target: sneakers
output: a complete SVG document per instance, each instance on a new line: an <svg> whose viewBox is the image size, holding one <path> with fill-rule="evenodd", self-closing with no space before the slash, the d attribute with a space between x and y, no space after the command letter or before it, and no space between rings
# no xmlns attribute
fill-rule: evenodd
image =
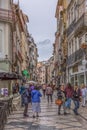
<svg viewBox="0 0 87 130"><path fill-rule="evenodd" d="M65 113L64 111L64 115L67 115L66 111Z"/></svg>
<svg viewBox="0 0 87 130"><path fill-rule="evenodd" d="M24 113L24 117L29 117L29 115L25 114Z"/></svg>
<svg viewBox="0 0 87 130"><path fill-rule="evenodd" d="M58 112L58 115L60 115L60 112Z"/></svg>
<svg viewBox="0 0 87 130"><path fill-rule="evenodd" d="M35 115L33 115L33 118L35 118Z"/></svg>
<svg viewBox="0 0 87 130"><path fill-rule="evenodd" d="M75 115L79 115L78 112L76 112L73 108L73 111Z"/></svg>

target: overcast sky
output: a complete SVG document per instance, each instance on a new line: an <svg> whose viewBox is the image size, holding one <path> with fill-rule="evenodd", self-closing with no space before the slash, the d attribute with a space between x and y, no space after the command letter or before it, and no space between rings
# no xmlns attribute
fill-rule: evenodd
<svg viewBox="0 0 87 130"><path fill-rule="evenodd" d="M28 15L29 19L28 30L29 28L29 33L32 34L33 39L34 37L35 43L41 42L39 41L43 41L47 39L48 39L52 42L50 43L53 44L55 39L56 25L56 21L55 14L57 2L59 0L19 0L20 2L20 6L24 12L25 13ZM41 52L42 47L38 48ZM39 53L40 57L42 56ZM46 51L45 53L47 53Z"/></svg>

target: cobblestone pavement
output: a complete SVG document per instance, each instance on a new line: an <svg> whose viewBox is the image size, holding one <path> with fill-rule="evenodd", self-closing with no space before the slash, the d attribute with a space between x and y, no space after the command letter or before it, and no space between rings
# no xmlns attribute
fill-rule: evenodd
<svg viewBox="0 0 87 130"><path fill-rule="evenodd" d="M51 103L48 104L46 100L46 99L42 98L42 101L41 106L42 112L40 113L40 117L36 119L33 119L32 117L32 113L31 106L29 106L29 116L28 118L24 118L22 114L23 112L23 108L22 108L18 111L16 111L9 116L7 124L5 128L5 130L87 130L87 107L83 108L81 107L79 111L80 115L76 116L76 114L75 116L72 110L71 110L70 114L66 115L66 116L62 114L63 115L58 116L57 111L58 108L57 107L53 101L52 105Z"/></svg>

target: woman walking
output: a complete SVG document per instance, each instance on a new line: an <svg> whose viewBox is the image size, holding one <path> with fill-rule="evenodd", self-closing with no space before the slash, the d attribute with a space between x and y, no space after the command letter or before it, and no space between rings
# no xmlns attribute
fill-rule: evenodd
<svg viewBox="0 0 87 130"><path fill-rule="evenodd" d="M49 102L49 97L51 102L52 104L53 98L52 100L53 91L51 85L50 87L50 83L46 88L46 92L48 104Z"/></svg>
<svg viewBox="0 0 87 130"><path fill-rule="evenodd" d="M31 101L31 91L30 93L29 88L26 87L24 92L23 93L23 99L25 108L24 109L24 114L23 112L24 117L28 117L28 105Z"/></svg>
<svg viewBox="0 0 87 130"><path fill-rule="evenodd" d="M36 87L35 86L34 90L31 91L31 95L32 105L33 114L33 118L38 117L39 117L39 113L41 112L40 103L40 97L42 97L42 96L39 90L38 89L40 88Z"/></svg>
<svg viewBox="0 0 87 130"><path fill-rule="evenodd" d="M74 88L73 99L74 103L74 107L73 112L74 110L75 115L78 115L78 110L80 106L81 95L81 91L78 86L75 86Z"/></svg>
<svg viewBox="0 0 87 130"><path fill-rule="evenodd" d="M64 88L63 84L59 89L58 87L57 98L58 99L59 99L63 102L59 105L58 106L58 115L62 114L60 113L61 109L61 108L63 105L64 115L68 114L66 112L65 102L66 98Z"/></svg>
<svg viewBox="0 0 87 130"><path fill-rule="evenodd" d="M85 107L86 103L86 93L87 91L85 86L84 83L81 87L82 99L82 107Z"/></svg>

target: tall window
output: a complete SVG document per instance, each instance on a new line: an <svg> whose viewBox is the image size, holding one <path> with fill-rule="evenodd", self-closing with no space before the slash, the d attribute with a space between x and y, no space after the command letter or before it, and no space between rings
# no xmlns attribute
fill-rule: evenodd
<svg viewBox="0 0 87 130"><path fill-rule="evenodd" d="M83 38L79 38L79 49L81 47L82 39Z"/></svg>
<svg viewBox="0 0 87 130"><path fill-rule="evenodd" d="M74 43L72 39L72 54L74 51Z"/></svg>
<svg viewBox="0 0 87 130"><path fill-rule="evenodd" d="M73 20L73 6L71 9L71 23Z"/></svg>
<svg viewBox="0 0 87 130"><path fill-rule="evenodd" d="M75 51L77 51L77 38L75 38Z"/></svg>
<svg viewBox="0 0 87 130"><path fill-rule="evenodd" d="M0 54L2 51L2 30L0 30Z"/></svg>
<svg viewBox="0 0 87 130"><path fill-rule="evenodd" d="M74 5L74 18L76 21L76 9L77 11L76 6L76 2Z"/></svg>
<svg viewBox="0 0 87 130"><path fill-rule="evenodd" d="M85 34L85 42L87 42L87 34Z"/></svg>

